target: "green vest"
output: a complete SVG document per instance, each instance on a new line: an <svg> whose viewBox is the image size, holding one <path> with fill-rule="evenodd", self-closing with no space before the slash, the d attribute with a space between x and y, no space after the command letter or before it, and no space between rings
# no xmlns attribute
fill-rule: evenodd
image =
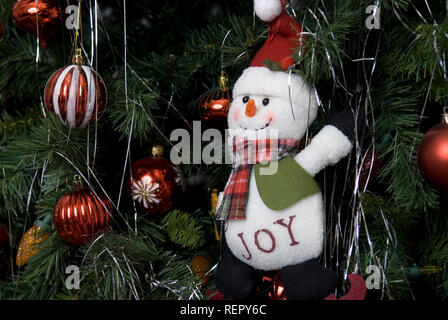
<svg viewBox="0 0 448 320"><path fill-rule="evenodd" d="M311 175L302 168L293 158L289 156L282 159L277 162L278 165L277 170L274 174L266 174L271 163L259 164L254 164L254 173L258 191L263 201L269 209L277 210L281 210L286 208L305 198L320 192L320 188Z"/></svg>

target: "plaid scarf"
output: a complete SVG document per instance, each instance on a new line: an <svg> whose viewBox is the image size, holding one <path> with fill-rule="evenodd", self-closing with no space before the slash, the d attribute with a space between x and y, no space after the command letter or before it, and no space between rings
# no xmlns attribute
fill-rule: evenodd
<svg viewBox="0 0 448 320"><path fill-rule="evenodd" d="M233 165L231 175L225 189L221 204L216 214L218 220L244 220L247 200L250 175L253 165L260 163L266 163L272 161L277 161L286 156L297 153L301 141L293 139L278 139L248 140L247 138L233 137Z"/></svg>

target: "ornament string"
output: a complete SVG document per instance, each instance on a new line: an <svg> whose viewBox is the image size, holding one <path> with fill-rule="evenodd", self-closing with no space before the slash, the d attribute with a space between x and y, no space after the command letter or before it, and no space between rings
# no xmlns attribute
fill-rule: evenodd
<svg viewBox="0 0 448 320"><path fill-rule="evenodd" d="M94 0L94 6L92 6L91 0L89 0L90 25L91 35L91 50L90 67L97 71L98 65L98 22L97 15L98 9L97 4L97 0ZM88 167L94 167L96 158L98 135L98 124L96 120L94 123L94 142L92 158L92 162L90 162L90 134L91 126L89 122L87 130L87 149L86 153L87 163ZM98 95L95 89L95 97L96 105L98 105ZM98 108L95 108L95 119L98 119ZM98 74L95 74L95 82L98 83ZM88 176L90 180L90 174L88 171ZM93 9L95 13L93 15Z"/></svg>
<svg viewBox="0 0 448 320"><path fill-rule="evenodd" d="M224 37L222 42L221 45L221 71L225 70L224 69L224 46L226 41L232 30L233 29L229 29Z"/></svg>
<svg viewBox="0 0 448 320"><path fill-rule="evenodd" d="M427 90L423 106L419 118L419 123L416 130L416 134L413 140L412 147L410 152L409 157L412 158L414 151L417 139L418 133L420 130L421 123L425 112L431 89L437 64L435 62L433 69L431 73L431 76Z"/></svg>
<svg viewBox="0 0 448 320"><path fill-rule="evenodd" d="M411 27L408 26L404 20L406 18L403 18L401 14L399 12L400 10L396 2L392 2L392 8L394 12L395 15L401 24L410 32L414 35L415 35L417 39L421 37L422 35L413 31Z"/></svg>
<svg viewBox="0 0 448 320"><path fill-rule="evenodd" d="M124 63L125 63L128 70L142 85L144 87L151 93L156 94L153 89L148 86L147 82L143 80L141 76L129 65L120 52L116 48L113 44L107 31L104 25L104 21L101 12L99 12L99 16L100 16L103 27L103 31L105 34L110 47L111 51L115 53L113 56L115 61L115 56L119 58ZM174 144L163 132L157 125L154 125L154 128L161 136L171 147L176 148ZM178 113L187 125L192 129L192 127L189 122L180 110L172 102L171 108ZM161 95L157 94L157 98L161 101L165 103L170 102L166 98ZM151 115L150 111L147 112ZM117 70L117 65L116 68Z"/></svg>
<svg viewBox="0 0 448 320"><path fill-rule="evenodd" d="M78 12L76 25L75 30L75 44L74 48L75 50L75 54L78 54L78 38L80 38L80 44L81 48L83 45L83 41L82 24L82 15L81 6L82 0L79 0L78 3Z"/></svg>
<svg viewBox="0 0 448 320"><path fill-rule="evenodd" d="M168 101L168 105L165 111L164 118L163 116L163 121L161 126L162 130L165 126L166 120L168 117L168 113L171 107L173 100L175 92L175 89L173 84L171 84L171 92L170 97Z"/></svg>
<svg viewBox="0 0 448 320"><path fill-rule="evenodd" d="M339 262L340 250L346 250L345 256L346 260L345 266L347 275L349 269L359 271L360 263L359 240L361 236L361 227L365 230L369 251L376 253L373 249L374 244L369 236L367 223L359 196L361 191L359 182L361 163L366 157L361 154L363 142L355 135L355 164L356 171L355 186L350 205L352 217L345 226L341 220L342 204L336 205L335 190L337 179L336 172L331 187L325 178L324 187L326 191L330 186L330 199L325 198L325 203L329 202L329 217L327 225L327 238L330 242L330 252L324 256L329 255L337 267L342 266ZM337 49L336 64L329 54L330 48L323 48L326 61L335 86L343 89L346 94L347 107L351 109L356 119L359 115L359 111L363 109L367 115L373 109L370 86L376 66L380 39L377 39L378 46L376 48L375 57L366 57L365 50L370 32L362 42L364 48L360 48L361 58L352 58L351 62L361 62L362 68L358 68L358 77L363 79L356 88L355 92L351 92L347 86L345 72L342 57ZM316 23L316 30L311 32L305 22L306 33L311 35L319 42L319 33L322 29L322 24L329 25L325 4L321 1L322 8L315 7L306 9ZM315 51L313 45L309 49L311 57L311 70L314 70ZM348 182L351 164L349 160L343 181ZM366 125L374 132L375 122L372 115L371 124L366 118ZM317 92L317 88L313 85L318 105L324 107ZM331 111L331 98L326 109ZM371 142L374 151L375 145L374 137ZM346 193L346 182L342 194ZM365 90L364 97L359 94ZM291 10L295 17L295 12L292 7ZM335 39L333 32L330 38ZM376 1L378 7L381 1Z"/></svg>
<svg viewBox="0 0 448 320"><path fill-rule="evenodd" d="M121 254L128 270L128 274L130 278L130 283L127 282L124 273L125 273L121 266L118 262L118 257L114 255L113 251L106 247L93 257L92 266L95 271L96 279L99 279L103 276L98 274L98 268L103 268L103 265L98 265L97 261L103 254L107 253L112 259L117 269L117 274L116 278L114 282L114 292L113 296L117 299L124 299L119 293L121 288L125 287L129 288L131 296L129 298L140 300L139 294L137 288L136 283L139 284L141 283L139 276L128 257L122 252ZM85 265L85 258L91 250L99 241L105 234L102 234L97 237L89 246L85 255L82 261L82 265Z"/></svg>
<svg viewBox="0 0 448 320"><path fill-rule="evenodd" d="M36 61L35 59L36 65L36 67L40 59L40 47L39 42L40 44L39 29L39 13L38 0L35 0L35 5L36 5L35 9L36 19Z"/></svg>
<svg viewBox="0 0 448 320"><path fill-rule="evenodd" d="M126 0L123 0L123 25L124 47L124 78L125 98L125 102L126 110L130 111L129 110L128 84L128 76L127 69L128 71L127 54L127 21L126 4ZM135 118L135 104L132 109L131 125L130 126L128 137L127 147L120 186L118 198L117 203L117 207L121 206L120 205L121 198L125 176L126 176L126 170L128 166L128 160L131 164L131 150L130 152L131 145L131 141L133 130ZM138 215L135 209L135 202L134 204L134 233L137 234L137 221ZM132 178L132 170L131 172L131 180ZM132 201L134 202L134 198Z"/></svg>
<svg viewBox="0 0 448 320"><path fill-rule="evenodd" d="M424 0L428 12L433 20L433 28L434 26L433 35L433 45L438 63L441 66L444 77L444 79L447 79L447 75L445 55L445 51L443 51L443 55L440 55L440 49L438 45L437 34L437 29L438 25L433 15L427 0ZM419 119L419 123L417 128L416 135L419 131L424 114L429 96L436 67L436 63L431 73L431 76L421 113ZM409 27L404 23L404 19L399 13L397 4L393 1L393 7L395 15L405 28L413 34L416 35L416 39L411 43L409 47L422 36L422 34L418 34ZM423 16L415 7L415 6L411 0L412 5L415 9L418 15L424 24L428 24L428 22ZM417 134L413 141L410 157L412 157L413 152L415 147ZM446 3L447 11L448 16L448 0Z"/></svg>
<svg viewBox="0 0 448 320"><path fill-rule="evenodd" d="M37 152L35 152L33 160L33 163L32 168L34 169L34 173L33 177L28 193L25 212L25 219L23 225L22 231L22 235L26 234L28 218L30 217L29 210L31 199L33 192L33 188L39 171L36 167L36 160ZM22 273L18 272L16 281L13 296L15 300L17 289L18 291L19 279L21 274ZM19 255L19 264L21 264L22 259L23 255Z"/></svg>
<svg viewBox="0 0 448 320"><path fill-rule="evenodd" d="M193 284L189 283L186 285L182 285L178 279L159 280L159 278L163 278L163 273L166 271L162 270L157 273L154 272L154 268L152 263L150 263L150 271L147 275L147 280L151 286L151 290L153 291L159 288L167 289L167 294L166 298L168 298L168 293L172 294L179 300L183 300L193 298L194 296L203 297L197 284ZM166 264L167 267L173 263L178 256L175 254L170 257ZM185 266L186 271L191 275L191 269L187 266Z"/></svg>

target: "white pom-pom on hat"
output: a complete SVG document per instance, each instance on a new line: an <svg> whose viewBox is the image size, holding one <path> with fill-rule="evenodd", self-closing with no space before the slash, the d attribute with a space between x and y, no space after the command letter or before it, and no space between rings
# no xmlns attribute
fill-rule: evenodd
<svg viewBox="0 0 448 320"><path fill-rule="evenodd" d="M262 20L266 22L270 22L272 21L281 14L282 10L282 1L280 0L254 0L254 9L257 16Z"/></svg>

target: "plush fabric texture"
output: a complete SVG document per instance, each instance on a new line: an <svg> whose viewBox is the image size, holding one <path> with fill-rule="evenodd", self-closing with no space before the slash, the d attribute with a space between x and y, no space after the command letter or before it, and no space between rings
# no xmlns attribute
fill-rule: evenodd
<svg viewBox="0 0 448 320"><path fill-rule="evenodd" d="M321 300L330 294L336 286L337 280L337 276L335 272L325 268L319 263L317 259L310 259L310 260L298 265L288 266L282 269L280 272L286 295L288 300Z"/></svg>
<svg viewBox="0 0 448 320"><path fill-rule="evenodd" d="M271 161L276 161L290 154L297 153L300 141L290 139L270 140L272 139L251 141L245 138L234 137L233 142L233 159L234 163L231 174L224 192L222 201L216 215L219 220L227 220L225 219L236 220L245 219L245 214L250 173L254 164L265 163Z"/></svg>
<svg viewBox="0 0 448 320"><path fill-rule="evenodd" d="M238 180L248 181L247 192L244 196L245 208L245 220L224 220L223 225L223 252L215 274L215 283L226 298L247 299L254 293L257 270L280 270L288 299L321 299L329 295L336 285L336 275L316 262L323 249L325 225L325 210L321 192L317 190L312 177L325 167L336 163L350 152L352 145L349 138L353 125L353 118L341 116L322 129L302 151L279 166L280 174L277 178L261 178L258 169L246 168L240 177L230 177L234 184ZM233 98L228 117L230 133L228 143L231 148L234 138L257 140L271 138L301 140L317 115L318 104L313 90L302 77L293 73L270 70L263 66L263 61L269 59L287 66L293 48L301 44L300 25L284 12L284 0L280 1L283 9L278 14L278 0L255 0L255 12L263 19L270 21L268 39L252 61L252 66L246 69L234 85ZM310 192L295 198L296 188ZM224 200L225 195L220 194L218 208ZM296 167L291 161L297 161Z"/></svg>
<svg viewBox="0 0 448 320"><path fill-rule="evenodd" d="M282 7L284 7L284 4L285 0L279 1L281 0L254 0L254 10L257 16L262 20L266 22L270 22L280 15L282 12Z"/></svg>
<svg viewBox="0 0 448 320"><path fill-rule="evenodd" d="M226 243L225 235L222 240L222 248L220 261L216 269L214 279L216 286L225 297L229 299L248 299L253 295L256 289L256 279L257 273L254 268L236 258L229 249Z"/></svg>
<svg viewBox="0 0 448 320"><path fill-rule="evenodd" d="M245 133L243 128L252 129L262 128L269 122L268 128L271 132L276 130L278 134L278 138L287 138L296 137L300 139L317 116L318 106L315 94L306 82L301 76L284 72L272 71L264 67L251 67L246 69L234 85L233 92L233 101L229 110L229 115L228 119L229 127L238 136L251 134L246 129ZM242 99L247 96L255 101L256 109L256 114L252 117L248 117L244 114L246 106ZM268 98L270 102L267 106L263 106L263 99Z"/></svg>
<svg viewBox="0 0 448 320"><path fill-rule="evenodd" d="M295 156L295 160L312 176L314 176L324 168L327 166L336 164L338 162L344 157L349 154L353 146L347 136L346 136L338 129L332 125L326 125L311 141L311 143L303 150Z"/></svg>
<svg viewBox="0 0 448 320"><path fill-rule="evenodd" d="M339 131L340 131L352 142L357 138L359 139L364 131L366 120L365 112L362 110L356 115L349 109L341 112L336 113L332 114L329 120L328 119L328 124L337 127Z"/></svg>
<svg viewBox="0 0 448 320"><path fill-rule="evenodd" d="M236 258L256 269L268 271L280 269L285 266L297 264L319 256L322 251L324 232L324 209L321 192L306 198L283 210L272 210L266 206L258 193L255 178L252 171L249 187L248 200L246 208L246 220L228 220L225 230L226 243L233 254Z"/></svg>
<svg viewBox="0 0 448 320"><path fill-rule="evenodd" d="M307 197L282 210L273 210L266 205L261 196L252 169L249 185L245 220L229 220L225 230L226 240L229 248L236 258L256 269L267 270L275 270L290 265L295 265L317 257L321 254L324 234L324 209L321 192ZM287 74L254 67L246 70L235 86L234 92L235 98L232 103L229 113L230 144L234 136L254 139L262 133L280 138L301 139L317 113L317 104L313 99L314 95L293 81L292 86L296 88L291 111L291 103L288 96ZM328 165L336 163L350 152L352 146L348 138L334 126L326 126L313 138L311 144L293 158L312 176ZM246 95L255 100L257 110L254 116L248 117L244 112L246 104L242 99ZM274 78L273 84L268 85L263 82L263 78L271 79ZM264 107L262 102L267 96L271 102ZM314 113L309 110L309 101L314 104ZM256 75L263 75L256 81L251 81ZM298 77L297 82L302 80Z"/></svg>
<svg viewBox="0 0 448 320"><path fill-rule="evenodd" d="M276 210L281 210L286 208L301 200L320 192L320 188L314 180L311 175L306 172L292 157L286 157L275 163L261 164L254 165L254 173L258 191L265 205L271 209ZM263 174L263 169L268 170L269 166L277 169L275 174Z"/></svg>
<svg viewBox="0 0 448 320"><path fill-rule="evenodd" d="M251 66L254 67L259 67L264 66L263 62L268 59L280 63L286 58L292 55L294 49L302 45L302 29L299 23L293 18L288 15L283 9L281 14L268 24L268 36L266 41L256 54L252 61ZM271 16L277 15L277 11L271 11ZM273 1L264 1L268 3ZM256 13L257 11L257 7L255 7ZM255 3L256 6L257 1Z"/></svg>

